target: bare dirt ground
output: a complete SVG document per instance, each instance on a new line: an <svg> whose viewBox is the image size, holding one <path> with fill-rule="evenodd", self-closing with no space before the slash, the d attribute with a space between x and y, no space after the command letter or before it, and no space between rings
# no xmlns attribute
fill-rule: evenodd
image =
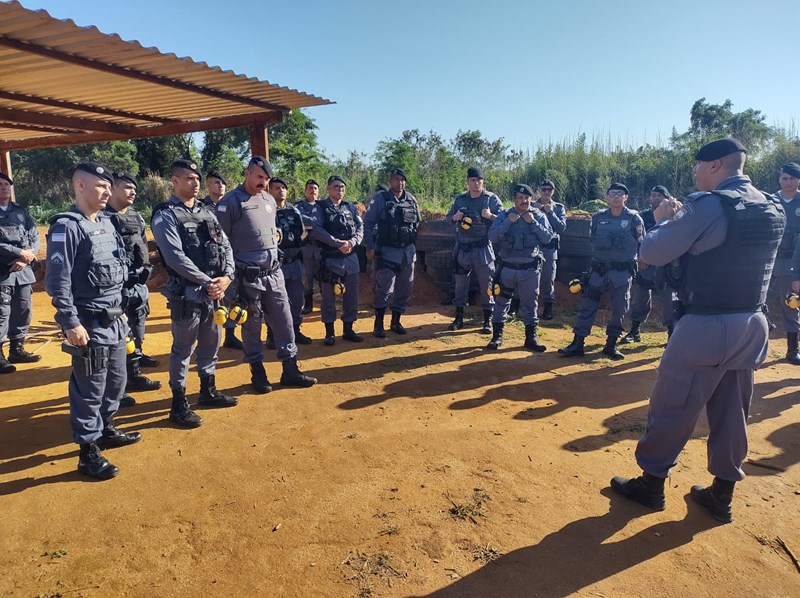
<svg viewBox="0 0 800 598"><path fill-rule="evenodd" d="M143 431L143 442L107 453L122 472L113 482L91 483L76 474L77 448L70 440L67 395L68 360L56 339L41 348L42 360L0 380L0 596L56 597L143 596L668 596L800 596L800 572L789 553L800 557L800 371L780 361L786 345L775 336L767 363L756 375L747 479L737 487L733 525L719 525L686 498L691 484L709 482L702 423L668 483L666 512L655 513L611 495L607 485L613 474L637 474L633 453L641 431L665 333L654 325L620 363L599 357L603 329L596 327L585 360L568 360L554 352L570 340L576 298L562 300L557 319L543 326L544 355L521 350L522 325L510 325L507 343L497 353L483 350L488 339L472 328L446 333L452 308L439 306L440 294L421 275L404 338L375 339L368 333L365 343L301 347L301 366L321 381L311 390L279 388L265 396L250 393L248 370L234 351L221 349L217 386L241 398L237 408L202 412L206 424L195 430L178 430L167 423L168 390L137 394L140 404L117 415L120 428ZM155 294L145 350L162 361L151 375L167 386L169 321L162 297ZM49 298L36 292L33 350L54 335ZM303 327L307 334L321 340L323 329L316 310ZM370 332L369 294L364 292L358 331ZM279 366L270 352L266 369L274 382L279 378ZM192 370L188 391L196 395L200 383Z"/></svg>

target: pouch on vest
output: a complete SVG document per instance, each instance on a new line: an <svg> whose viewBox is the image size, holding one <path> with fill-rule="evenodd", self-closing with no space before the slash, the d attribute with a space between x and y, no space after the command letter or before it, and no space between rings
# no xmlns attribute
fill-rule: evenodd
<svg viewBox="0 0 800 598"><path fill-rule="evenodd" d="M88 268L87 275L89 281L93 286L104 289L120 285L124 282L124 272L121 264L116 260L112 262L92 262L91 266Z"/></svg>
<svg viewBox="0 0 800 598"><path fill-rule="evenodd" d="M597 233L592 237L591 242L592 246L596 249L601 250L610 250L614 245L614 239L610 234L606 233Z"/></svg>

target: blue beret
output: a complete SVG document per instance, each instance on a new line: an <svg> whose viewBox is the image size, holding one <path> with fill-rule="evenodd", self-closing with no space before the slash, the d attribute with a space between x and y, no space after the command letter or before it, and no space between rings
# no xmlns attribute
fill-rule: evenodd
<svg viewBox="0 0 800 598"><path fill-rule="evenodd" d="M274 175L274 171L272 164L264 158L260 156L253 156L250 160L248 164L248 168L252 166L257 166L263 170L270 178Z"/></svg>
<svg viewBox="0 0 800 598"><path fill-rule="evenodd" d="M666 197L670 197L670 194L668 190L665 186L661 185L657 185L652 188L651 191L652 192L660 193Z"/></svg>
<svg viewBox="0 0 800 598"><path fill-rule="evenodd" d="M277 184L283 184L284 187L288 189L288 185L287 184L283 179L278 177L271 178L270 185Z"/></svg>
<svg viewBox="0 0 800 598"><path fill-rule="evenodd" d="M549 186L555 189L555 185L552 181L548 179L545 179L540 183L539 187L545 187Z"/></svg>
<svg viewBox="0 0 800 598"><path fill-rule="evenodd" d="M403 169L399 168L395 168L390 172L390 176L395 176L393 175L401 176L404 180L408 180L406 174Z"/></svg>
<svg viewBox="0 0 800 598"><path fill-rule="evenodd" d="M174 161L171 165L171 169L181 169L188 170L196 174L201 178L203 178L195 162L193 162L190 160L183 159L179 159Z"/></svg>
<svg viewBox="0 0 800 598"><path fill-rule="evenodd" d="M337 175L333 175L329 177L327 181L327 185L329 186L334 182L338 181L346 185L345 181L341 176Z"/></svg>
<svg viewBox="0 0 800 598"><path fill-rule="evenodd" d="M783 166L782 172L788 174L793 177L800 178L800 166L796 163L791 162Z"/></svg>
<svg viewBox="0 0 800 598"><path fill-rule="evenodd" d="M222 174L217 170L211 170L206 174L206 178L215 178L219 180L225 185L227 186L227 182L224 178Z"/></svg>
<svg viewBox="0 0 800 598"><path fill-rule="evenodd" d="M612 182L608 188L607 193L613 190L619 190L625 192L623 193L627 195L629 194L629 190L628 189L624 184L616 182Z"/></svg>
<svg viewBox="0 0 800 598"><path fill-rule="evenodd" d="M4 173L0 172L0 179L6 180L9 184L13 185L13 181L12 180L9 176Z"/></svg>
<svg viewBox="0 0 800 598"><path fill-rule="evenodd" d="M124 172L117 172L113 173L114 181L115 183L119 181L123 181L134 185L138 190L138 183L136 179L130 173Z"/></svg>
<svg viewBox="0 0 800 598"><path fill-rule="evenodd" d="M514 194L522 193L531 197L534 195L533 191L528 185L524 184L515 184L514 187Z"/></svg>
<svg viewBox="0 0 800 598"><path fill-rule="evenodd" d="M304 186L306 187L313 184L319 187L319 183L316 180L312 179L308 179L305 184Z"/></svg>
<svg viewBox="0 0 800 598"><path fill-rule="evenodd" d="M108 182L108 183L113 184L114 180L110 170L98 163L94 162L85 162L77 165L74 170L74 173L79 171L88 173Z"/></svg>
<svg viewBox="0 0 800 598"><path fill-rule="evenodd" d="M479 168L475 167L469 167L467 171L467 178L478 178L483 179L485 178L483 173Z"/></svg>
<svg viewBox="0 0 800 598"><path fill-rule="evenodd" d="M705 162L719 159L733 153L740 152L748 153L746 149L741 142L734 138L725 138L710 142L699 149L695 156L696 160Z"/></svg>

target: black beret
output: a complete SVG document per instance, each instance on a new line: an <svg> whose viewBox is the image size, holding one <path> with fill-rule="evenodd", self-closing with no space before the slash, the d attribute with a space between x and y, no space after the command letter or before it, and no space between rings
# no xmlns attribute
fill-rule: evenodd
<svg viewBox="0 0 800 598"><path fill-rule="evenodd" d="M514 185L514 194L522 193L531 197L534 195L532 189L528 185L524 184L518 184Z"/></svg>
<svg viewBox="0 0 800 598"><path fill-rule="evenodd" d="M612 183L611 183L607 190L607 193L613 190L619 190L623 191L625 195L629 195L629 191L628 189L625 185L621 183L614 182Z"/></svg>
<svg viewBox="0 0 800 598"><path fill-rule="evenodd" d="M748 153L746 149L741 142L734 138L725 138L710 142L699 149L695 155L696 160L705 162L719 159L733 153L740 152Z"/></svg>
<svg viewBox="0 0 800 598"><path fill-rule="evenodd" d="M0 179L6 180L9 184L13 185L13 181L12 180L9 176L4 173L0 172Z"/></svg>
<svg viewBox="0 0 800 598"><path fill-rule="evenodd" d="M555 189L555 185L552 181L548 179L545 179L540 183L539 188L549 186Z"/></svg>
<svg viewBox="0 0 800 598"><path fill-rule="evenodd" d="M74 170L74 173L79 171L88 173L108 182L113 185L114 180L111 172L107 168L96 162L85 162L77 165Z"/></svg>
<svg viewBox="0 0 800 598"><path fill-rule="evenodd" d="M215 178L220 180L223 184L227 186L227 182L223 176L218 170L213 170L208 171L206 175L206 178Z"/></svg>
<svg viewBox="0 0 800 598"><path fill-rule="evenodd" d="M390 176L395 176L393 175L401 176L404 180L408 180L406 174L403 169L399 168L395 168L390 172Z"/></svg>
<svg viewBox="0 0 800 598"><path fill-rule="evenodd" d="M202 178L202 175L199 170L196 163L190 160L183 159L179 159L174 161L171 165L171 169L181 169L188 170L196 174Z"/></svg>
<svg viewBox="0 0 800 598"><path fill-rule="evenodd" d="M257 166L263 170L270 178L274 175L274 171L272 164L264 158L260 156L253 156L250 160L248 164L248 168L252 166Z"/></svg>
<svg viewBox="0 0 800 598"><path fill-rule="evenodd" d="M800 178L800 166L796 163L791 162L783 166L782 172L788 174L793 177Z"/></svg>
<svg viewBox="0 0 800 598"><path fill-rule="evenodd" d="M379 192L384 192L389 191L389 187L385 184L381 183L377 185L377 189L375 189Z"/></svg>
<svg viewBox="0 0 800 598"><path fill-rule="evenodd" d="M484 175L480 169L476 167L469 167L467 171L467 178L473 178L478 177L476 178L485 179Z"/></svg>
<svg viewBox="0 0 800 598"><path fill-rule="evenodd" d="M668 190L665 186L661 185L656 185L651 189L651 193L652 192L660 193L666 197L670 197L669 191Z"/></svg>
<svg viewBox="0 0 800 598"><path fill-rule="evenodd" d="M329 177L327 181L327 185L329 186L334 182L338 181L346 185L346 183L343 178L338 175L333 175Z"/></svg>
<svg viewBox="0 0 800 598"><path fill-rule="evenodd" d="M271 178L270 185L276 184L278 183L283 184L284 187L288 189L288 185L283 179L278 177Z"/></svg>
<svg viewBox="0 0 800 598"><path fill-rule="evenodd" d="M119 181L124 181L124 182L132 184L138 189L138 182L132 174L125 172L114 172L113 175L115 183Z"/></svg>
<svg viewBox="0 0 800 598"><path fill-rule="evenodd" d="M319 187L319 183L315 180L313 179L308 179L305 184L304 186L306 187L312 184L317 186L318 187Z"/></svg>

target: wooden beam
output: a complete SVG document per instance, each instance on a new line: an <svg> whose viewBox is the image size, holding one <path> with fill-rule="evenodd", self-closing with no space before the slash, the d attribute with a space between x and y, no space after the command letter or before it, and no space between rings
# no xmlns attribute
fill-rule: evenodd
<svg viewBox="0 0 800 598"><path fill-rule="evenodd" d="M269 160L269 146L268 139L267 122L262 120L257 120L249 124L250 138L251 154L255 156L261 156L268 160Z"/></svg>
<svg viewBox="0 0 800 598"><path fill-rule="evenodd" d="M73 134L32 139L0 141L0 150L17 150L75 145L120 140L163 136L245 126L257 121L262 122L266 125L279 123L283 114L274 112L268 113L261 113L240 115L163 125L132 127L127 127L127 134L107 134L103 133Z"/></svg>
<svg viewBox="0 0 800 598"><path fill-rule="evenodd" d="M55 133L56 134L69 134L73 131L60 128L37 125L31 125L4 121L0 121L0 128L5 128L34 131Z"/></svg>
<svg viewBox="0 0 800 598"><path fill-rule="evenodd" d="M51 126L68 129L113 133L122 135L126 134L130 127L109 122L90 119L63 116L23 110L0 107L0 119L25 124Z"/></svg>
<svg viewBox="0 0 800 598"><path fill-rule="evenodd" d="M180 122L176 119L166 118L145 114L131 112L67 101L9 92L0 90L0 99L4 99L8 100L80 111L95 114L100 114L149 122L161 123Z"/></svg>
<svg viewBox="0 0 800 598"><path fill-rule="evenodd" d="M226 92L211 88L136 70L132 68L119 66L41 46L29 42L11 38L5 35L0 35L0 45L16 49L20 51L47 57L55 60L125 77L185 91L218 98L241 104L256 106L265 110L280 111L288 111L287 107L260 100Z"/></svg>

